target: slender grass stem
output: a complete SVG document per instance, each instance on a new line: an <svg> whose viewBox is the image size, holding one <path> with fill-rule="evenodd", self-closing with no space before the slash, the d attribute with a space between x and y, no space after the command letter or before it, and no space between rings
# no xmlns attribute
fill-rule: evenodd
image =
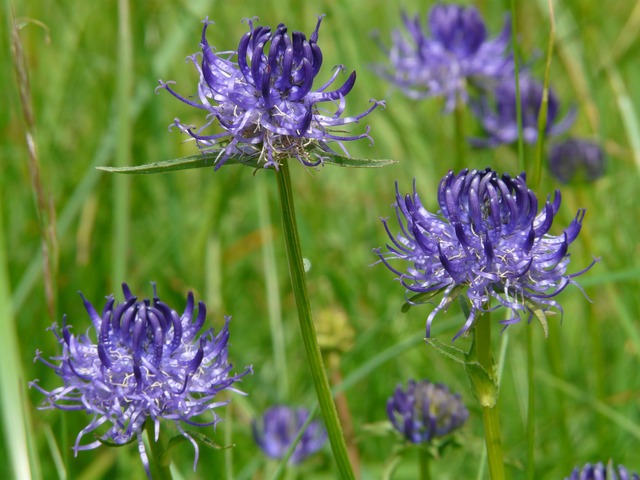
<svg viewBox="0 0 640 480"><path fill-rule="evenodd" d="M346 479L353 479L354 475L348 456L344 436L339 422L335 405L333 401L327 376L325 371L312 317L301 250L299 241L288 161L284 160L276 174L282 216L283 228L291 280L297 307L300 325L308 362L322 414L328 433L329 439L341 478Z"/></svg>
<svg viewBox="0 0 640 480"><path fill-rule="evenodd" d="M524 147L521 100L520 92L519 61L517 43L517 17L516 0L511 0L510 4L511 8L512 35L513 53L515 73L516 109L516 113L518 133L518 140L517 144L519 164L521 170L527 172L529 165L527 165L524 154Z"/></svg>
<svg viewBox="0 0 640 480"><path fill-rule="evenodd" d="M555 40L555 20L552 1L548 0L550 28L546 60L542 99L540 109L538 116L538 133L533 168L530 174L529 182L534 189L538 187L541 179L542 166L543 158L548 109L549 83L550 70Z"/></svg>
<svg viewBox="0 0 640 480"><path fill-rule="evenodd" d="M501 437L497 403L492 406L482 405L484 431L490 474L492 480L505 480L505 475ZM488 372L492 372L494 368L491 350L491 317L490 313L484 313L476 322L474 338L477 359L481 366Z"/></svg>

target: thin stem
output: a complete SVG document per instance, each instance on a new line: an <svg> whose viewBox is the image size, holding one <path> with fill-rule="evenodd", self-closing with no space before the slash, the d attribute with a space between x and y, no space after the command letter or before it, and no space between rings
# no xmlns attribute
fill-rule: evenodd
<svg viewBox="0 0 640 480"><path fill-rule="evenodd" d="M418 448L419 463L420 473L420 480L431 480L430 465L430 457L426 451L422 448Z"/></svg>
<svg viewBox="0 0 640 480"><path fill-rule="evenodd" d="M527 328L527 340L527 370L528 392L527 417L527 480L533 480L535 477L535 466L534 462L535 440L535 394L534 371L533 332L531 328Z"/></svg>
<svg viewBox="0 0 640 480"><path fill-rule="evenodd" d="M527 165L525 160L524 151L522 115L519 74L519 61L517 47L517 29L516 18L517 14L516 5L516 0L511 0L511 11L512 33L513 55L514 60L515 76L516 106L516 113L518 133L518 140L517 144L518 148L518 153L519 165L521 170L527 172Z"/></svg>
<svg viewBox="0 0 640 480"><path fill-rule="evenodd" d="M505 474L498 411L497 402L492 406L482 405L483 421L485 438L490 474L492 480L505 480ZM490 313L484 313L476 322L474 338L477 359L481 366L491 375L494 369L491 351L491 317Z"/></svg>
<svg viewBox="0 0 640 480"><path fill-rule="evenodd" d="M544 151L545 135L547 122L548 112L549 80L551 64L555 38L555 20L552 1L548 0L550 25L549 40L547 52L543 90L543 94L540 109L538 116L538 134L536 146L536 153L533 168L530 174L529 184L534 189L538 187L541 179L542 163L542 159Z"/></svg>
<svg viewBox="0 0 640 480"><path fill-rule="evenodd" d="M288 162L286 159L276 173L279 197L282 214L283 228L291 280L297 307L300 325L308 362L319 403L333 452L341 478L346 479L354 479L354 474L348 457L344 436L339 422L335 405L332 398L329 384L322 360L321 352L318 345L312 317L296 221Z"/></svg>
<svg viewBox="0 0 640 480"><path fill-rule="evenodd" d="M154 480L172 480L169 463L163 463L163 455L166 449L166 443L164 440L164 436L161 431L157 442L155 441L153 433L154 429L153 423L151 420L147 420L146 428L145 428L150 448L149 461L151 473Z"/></svg>

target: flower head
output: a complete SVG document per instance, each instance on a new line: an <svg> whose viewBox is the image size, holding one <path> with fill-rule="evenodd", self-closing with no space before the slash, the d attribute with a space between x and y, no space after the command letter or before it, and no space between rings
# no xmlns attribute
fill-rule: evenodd
<svg viewBox="0 0 640 480"><path fill-rule="evenodd" d="M145 470L150 477L149 463L142 438L143 427L153 423L156 442L159 436L160 420L172 420L178 431L192 443L195 449L194 469L198 459L198 447L195 441L183 428L180 422L195 426L215 425L220 420L213 409L229 403L215 397L223 390L234 390L233 383L251 371L250 367L238 375L229 375L232 365L228 363L229 316L217 336L211 328L199 335L206 318L206 308L203 302L198 303L197 317L194 312L194 296L189 292L184 313L180 315L160 300L154 292L154 299L139 301L131 293L127 285L123 283L124 303L116 304L113 295L109 296L100 316L92 304L81 295L95 331L95 342L87 334L73 335L65 317L61 330L54 324L51 328L62 348L62 354L45 361L38 350L36 358L55 371L63 380L63 386L47 391L34 381L30 384L47 396L43 409L83 410L94 416L91 422L77 434L74 452L96 448L104 442L122 445L136 438ZM95 442L80 446L81 438L105 424L111 425ZM213 420L203 422L196 419L205 412L212 414Z"/></svg>
<svg viewBox="0 0 640 480"><path fill-rule="evenodd" d="M383 103L374 101L368 110L358 115L342 117L346 104L345 97L353 88L356 78L355 70L341 86L333 90L329 90L345 67L338 66L329 80L313 91L313 83L321 68L323 57L317 42L322 16L320 16L315 29L308 40L303 33L295 31L290 35L286 26L282 23L273 31L270 27L254 26L254 20L248 19L249 31L240 40L237 51L214 53L206 38L206 29L211 22L205 19L201 42L202 53L190 57L200 75L196 100L190 100L175 92L168 83L160 82L160 86L185 103L208 112L206 125L195 130L176 119L174 125L194 138L203 151L222 148L215 167L219 168L232 154L254 157L265 162L264 166L277 168L282 158L295 157L306 166L315 166L323 163L327 152L334 153L328 144L335 141L347 156L348 154L342 142L366 138L370 139L367 128L364 133L350 136L340 133L337 127L357 122ZM204 133L210 126L217 123L222 130L218 133Z"/></svg>
<svg viewBox="0 0 640 480"><path fill-rule="evenodd" d="M469 413L460 398L460 394L454 394L449 391L448 387L442 384L434 384L426 380L418 382L410 380L405 391L399 384L387 403L387 414L394 427L403 434L406 439L413 443L431 442L434 438L443 436L462 426L468 417Z"/></svg>
<svg viewBox="0 0 640 480"><path fill-rule="evenodd" d="M465 324L453 340L470 329L478 312L489 311L491 299L510 310L511 317L501 322L507 325L518 322L522 313L530 319L534 313L544 323L544 314L553 307L561 311L561 307L553 298L569 284L576 283L572 278L587 270L569 275L565 273L569 262L568 246L577 238L586 210L580 209L570 224L558 237L548 234L561 203L560 191L556 191L552 202L549 197L538 213L538 201L534 193L527 187L524 173L514 178L506 174L500 176L489 168L484 170L463 170L456 175L452 170L441 180L438 190L439 215L429 212L422 204L415 187L413 193L403 197L396 186L396 212L401 231L396 238L383 218L383 223L392 243L387 245L388 251L375 251L386 266L397 275L399 280L408 291L430 297L442 292L443 298L427 318L427 333L429 337L432 320L438 312L448 307L455 297L464 292L470 303L470 313ZM390 263L397 259L409 261L410 265L404 273Z"/></svg>
<svg viewBox="0 0 640 480"><path fill-rule="evenodd" d="M495 87L490 95L485 95L479 100L471 103L472 108L489 138L477 138L471 139L471 143L480 147L491 147L516 142L518 138L518 130L515 80L513 77L503 81ZM543 97L543 85L528 75L520 75L519 82L523 139L525 143L533 144L537 141L538 133L538 119ZM547 118L544 133L549 136L554 136L564 132L569 128L575 119L575 109L571 109L562 120L557 120L560 108L560 104L554 92L549 88L548 93Z"/></svg>
<svg viewBox="0 0 640 480"><path fill-rule="evenodd" d="M603 150L599 144L587 140L575 138L571 138L553 145L550 150L549 155L549 164L552 175L565 184L575 179L588 181L592 181L596 180L602 176L604 172L605 159Z"/></svg>
<svg viewBox="0 0 640 480"><path fill-rule="evenodd" d="M640 480L640 476L636 473L632 472L630 474L624 466L619 465L616 470L611 463L606 466L601 463L595 464L597 465L586 464L581 471L578 467L575 468L570 476L565 478L565 480Z"/></svg>
<svg viewBox="0 0 640 480"><path fill-rule="evenodd" d="M265 412L260 420L255 420L253 424L253 432L255 441L268 457L276 459L282 459L310 415L306 409L300 408L295 409L284 406L275 406L270 408ZM327 439L327 432L320 422L314 420L310 422L296 446L289 461L294 464L298 464L321 448Z"/></svg>
<svg viewBox="0 0 640 480"><path fill-rule="evenodd" d="M513 76L514 66L512 58L507 52L510 39L510 21L506 18L503 30L499 36L493 39L488 38L487 30L481 15L475 7L465 7L453 4L437 4L431 8L428 18L428 25L432 37L428 36L419 16L411 18L403 12L402 16L406 34L396 29L393 33L393 42L389 49L384 48L390 61L389 67L377 67L378 73L399 87L410 98L418 99L430 96L442 96L446 98L446 110L451 111L458 102L465 102L468 96L467 89L468 85L484 90L505 77Z"/></svg>

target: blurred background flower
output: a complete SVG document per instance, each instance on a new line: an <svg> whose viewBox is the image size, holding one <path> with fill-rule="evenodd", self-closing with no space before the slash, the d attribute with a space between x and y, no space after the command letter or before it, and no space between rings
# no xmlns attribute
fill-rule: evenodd
<svg viewBox="0 0 640 480"><path fill-rule="evenodd" d="M503 144L508 144L516 142L518 138L518 132L515 77L511 77L496 85L494 89L471 103L472 110L479 121L488 137L469 139L472 145L480 147L493 147ZM537 141L538 133L538 119L543 97L543 84L526 74L520 74L519 82L523 136L524 143L532 144ZM573 123L577 112L572 108L562 119L558 119L560 103L554 91L549 88L548 95L547 119L544 131L547 136L555 136L565 132Z"/></svg>
<svg viewBox="0 0 640 480"><path fill-rule="evenodd" d="M603 149L598 143L583 139L575 138L570 138L561 142L553 144L550 148L549 153L549 167L551 172L555 178L564 183L585 181L590 182L598 179L604 174L605 166L605 155Z"/></svg>
<svg viewBox="0 0 640 480"><path fill-rule="evenodd" d="M461 427L468 417L469 413L460 399L460 395L451 393L446 385L432 383L426 380L419 381L409 380L406 390L399 384L387 403L387 414L394 427L409 441L413 443L431 442L434 438L444 436Z"/></svg>
<svg viewBox="0 0 640 480"><path fill-rule="evenodd" d="M446 111L452 111L456 105L467 101L469 87L481 90L489 89L502 78L513 76L514 66L509 50L511 34L509 17L505 19L503 30L498 37L489 40L486 26L478 10L474 6L467 7L454 4L436 4L429 10L427 25L423 25L419 15L411 17L402 11L402 20L406 31L393 30L391 47L381 46L388 58L389 65L376 65L375 70L378 74L400 88L404 94L413 99L438 96L446 98Z"/></svg>
<svg viewBox="0 0 640 480"><path fill-rule="evenodd" d="M293 408L285 406L273 406L264 412L261 418L253 421L253 432L255 441L267 456L274 459L282 459L309 417L309 411L303 408ZM298 464L320 449L327 439L327 433L323 425L318 420L313 420L308 425L295 447L289 460L290 464Z"/></svg>

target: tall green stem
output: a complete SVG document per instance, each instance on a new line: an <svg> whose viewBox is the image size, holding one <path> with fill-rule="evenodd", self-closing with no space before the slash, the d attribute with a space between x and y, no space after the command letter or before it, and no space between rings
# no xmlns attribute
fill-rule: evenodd
<svg viewBox="0 0 640 480"><path fill-rule="evenodd" d="M527 480L533 480L535 477L535 466L534 462L535 440L535 395L534 372L533 332L531 328L527 328L527 370L528 392L527 415Z"/></svg>
<svg viewBox="0 0 640 480"><path fill-rule="evenodd" d="M501 437L499 422L497 402L493 405L481 405L482 409L485 439L489 466L490 475L492 480L505 480L505 475ZM494 369L491 351L491 318L490 313L484 313L476 322L474 338L477 359L481 366L492 376Z"/></svg>
<svg viewBox="0 0 640 480"><path fill-rule="evenodd" d="M166 443L164 440L162 432L159 436L157 443L154 438L154 428L152 420L147 420L146 428L146 432L150 447L149 462L152 476L154 480L172 480L169 463L165 463L163 456L166 449Z"/></svg>
<svg viewBox="0 0 640 480"><path fill-rule="evenodd" d="M418 453L419 457L420 475L420 480L431 480L430 465L430 458L429 454L425 450L421 448L417 448Z"/></svg>
<svg viewBox="0 0 640 480"><path fill-rule="evenodd" d="M276 173L279 197L282 214L283 228L291 280L297 307L301 330L308 361L321 410L328 433L329 439L341 478L346 479L354 479L354 474L348 457L344 436L339 422L335 405L333 401L327 376L325 371L312 317L298 233L288 162L286 159Z"/></svg>
<svg viewBox="0 0 640 480"><path fill-rule="evenodd" d="M511 11L513 55L515 72L516 109L516 114L518 133L518 140L517 144L518 150L518 155L520 170L527 172L530 170L525 159L524 152L523 126L522 121L522 112L520 91L519 66L519 61L517 45L517 17L516 0L510 0Z"/></svg>

